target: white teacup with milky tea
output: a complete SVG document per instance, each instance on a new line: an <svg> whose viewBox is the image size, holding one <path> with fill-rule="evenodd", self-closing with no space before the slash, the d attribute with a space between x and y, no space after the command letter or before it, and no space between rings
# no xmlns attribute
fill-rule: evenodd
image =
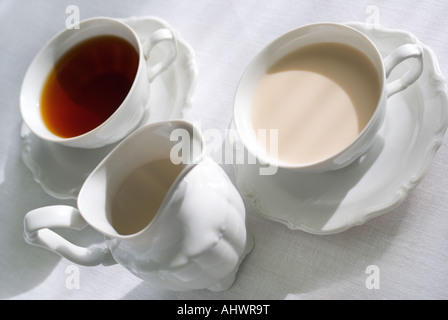
<svg viewBox="0 0 448 320"><path fill-rule="evenodd" d="M384 59L370 39L360 32L346 25L327 23L319 23L302 27L289 32L276 39L255 56L245 71L238 86L234 103L234 121L237 133L245 148L262 162L272 166L303 172L321 172L341 168L351 163L368 150L385 117L385 110L388 98L407 87L418 79L423 69L422 50L418 43L406 44L398 48ZM401 78L389 83L386 78L398 64L409 58L416 58L416 64Z"/></svg>

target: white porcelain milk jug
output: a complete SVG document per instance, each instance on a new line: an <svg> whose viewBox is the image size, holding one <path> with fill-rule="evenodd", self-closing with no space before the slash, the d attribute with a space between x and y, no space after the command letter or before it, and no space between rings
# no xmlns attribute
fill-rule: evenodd
<svg viewBox="0 0 448 320"><path fill-rule="evenodd" d="M78 264L91 266L101 264L119 263L141 278L160 288L179 291L206 288L217 291L225 290L232 285L237 270L243 258L252 248L253 242L246 229L244 204L238 192L220 166L204 155L204 141L198 129L186 121L166 121L145 126L136 131L118 145L97 167L86 180L78 196L78 208L62 205L38 208L27 213L24 220L25 238L28 243L49 249ZM170 175L178 177L168 183L166 195L159 197L161 202L154 214L141 221L126 212L122 215L114 216L114 208L124 207L124 212L136 204L126 198L118 199L121 191L126 189L125 181L146 164L169 158L173 166L178 163L180 173ZM105 236L107 247L78 247L50 229L58 227L81 229L89 225ZM155 190L137 182L137 191L131 190L132 195L139 193L150 202L155 199L151 193ZM164 171L171 172L169 168L152 170L163 177Z"/></svg>

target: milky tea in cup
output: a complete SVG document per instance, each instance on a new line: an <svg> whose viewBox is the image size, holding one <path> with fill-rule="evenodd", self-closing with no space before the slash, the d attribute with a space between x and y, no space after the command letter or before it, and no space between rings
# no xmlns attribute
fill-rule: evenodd
<svg viewBox="0 0 448 320"><path fill-rule="evenodd" d="M317 23L298 28L282 35L270 43L254 57L244 72L238 85L234 102L234 123L238 137L250 156L256 157L261 165L269 164L269 174L274 174L279 169L316 173L339 169L352 163L368 150L382 125L386 115L387 98L405 89L418 79L423 69L422 49L420 45L412 42L399 45L384 58L375 45L369 38L354 28L345 25L332 23ZM401 77L393 81L388 81L388 77L394 68L405 60L411 58L415 60Z"/></svg>
<svg viewBox="0 0 448 320"><path fill-rule="evenodd" d="M261 79L253 97L251 112L252 125L255 131L262 129L278 129L278 159L283 162L298 164L313 163L329 157L343 149L353 142L363 130L375 111L380 95L380 83L378 74L372 62L360 51L346 44L327 42L323 42L306 46L290 53L274 64Z"/></svg>

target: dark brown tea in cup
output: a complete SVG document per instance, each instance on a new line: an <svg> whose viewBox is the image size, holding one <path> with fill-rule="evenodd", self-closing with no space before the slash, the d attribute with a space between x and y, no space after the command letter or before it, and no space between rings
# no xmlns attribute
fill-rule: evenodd
<svg viewBox="0 0 448 320"><path fill-rule="evenodd" d="M44 86L41 98L41 112L45 124L50 131L59 137L68 138L78 136L88 132L100 125L110 117L122 103L130 90L137 72L139 59L137 51L130 43L123 39L115 36L99 36L84 41L73 47L58 60L49 75Z"/></svg>

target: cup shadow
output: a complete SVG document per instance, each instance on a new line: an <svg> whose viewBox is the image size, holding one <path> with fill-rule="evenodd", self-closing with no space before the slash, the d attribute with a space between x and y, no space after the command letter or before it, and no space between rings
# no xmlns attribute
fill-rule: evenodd
<svg viewBox="0 0 448 320"><path fill-rule="evenodd" d="M327 234L324 228L350 191L354 189L360 181L369 171L382 152L385 142L382 136L377 135L367 152L347 167L322 173L304 173L282 168L278 168L275 173L271 168L259 163L249 165L250 154L241 143L235 134L229 134L225 148L233 150L233 166L235 170L237 185L241 194L252 203L255 208L261 215L284 224L291 229L298 229L317 234ZM262 174L262 170L273 172L269 175ZM304 211L312 210L312 214Z"/></svg>
<svg viewBox="0 0 448 320"><path fill-rule="evenodd" d="M42 140L33 134L24 123L22 126L21 132L22 140L22 160L31 171L35 179L48 194L56 198L63 199L76 199L82 185L89 174L114 147L117 143L100 148L94 149L83 149L73 148Z"/></svg>
<svg viewBox="0 0 448 320"><path fill-rule="evenodd" d="M6 224L4 230L0 235L2 268L0 275L0 299L14 298L29 291L38 286L49 276L60 262L61 257L56 254L45 249L30 245L23 238L23 220L26 213L33 209L55 203L63 204L77 207L74 199L56 200L44 191L40 185L36 183L36 177L26 166L21 158L22 149L13 147L15 143L20 143L19 138L7 148L3 170L5 178L0 185L0 194L8 196L8 200L3 207L1 214ZM61 230L57 232L79 245L85 246L102 243L105 238L91 228L86 228L80 231L76 230ZM51 173L51 163L47 163L46 167ZM49 149L39 150L41 156ZM26 187L27 194L22 194ZM15 210L11 212L7 209L12 208ZM50 174L57 174L56 170ZM17 127L17 132L21 131Z"/></svg>
<svg viewBox="0 0 448 320"><path fill-rule="evenodd" d="M273 179L273 183L274 187L288 193L290 197L294 197L299 202L303 203L305 207L320 208L313 214L319 216L307 222L312 228L312 230L322 230L327 223L331 218L347 195L357 184L375 162L384 146L384 141L382 137L377 136L368 151L347 167L318 174L294 173L284 169L280 169ZM300 211L290 213L296 215L301 215ZM300 185L294 182L300 180Z"/></svg>

